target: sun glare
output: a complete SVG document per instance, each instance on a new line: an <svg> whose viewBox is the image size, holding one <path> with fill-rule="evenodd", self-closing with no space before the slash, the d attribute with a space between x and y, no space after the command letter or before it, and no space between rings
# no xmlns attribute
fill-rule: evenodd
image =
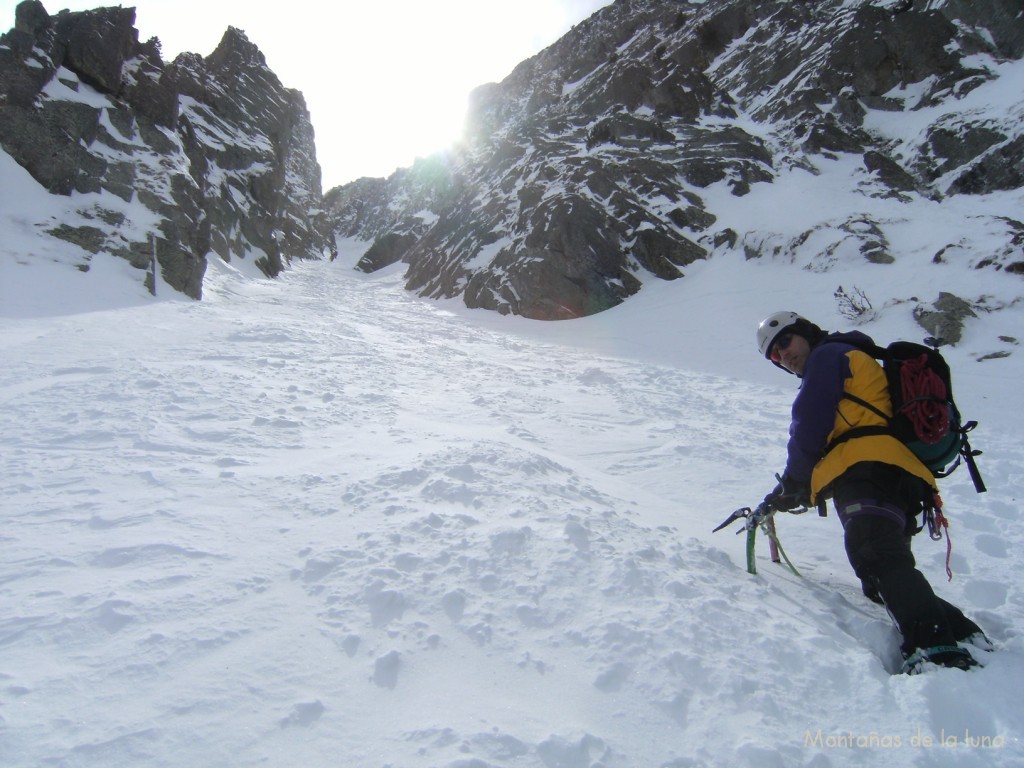
<svg viewBox="0 0 1024 768"><path fill-rule="evenodd" d="M179 0L173 4L160 0L133 0L140 39L160 37L166 61L187 50L207 57L230 25L240 29L263 52L268 64L286 87L302 91L312 118L325 189L368 175L383 176L454 144L462 135L470 92L477 86L503 79L520 62L533 55L609 0L518 0L514 3L494 3L477 0L394 0L384 3L346 1L328 6L313 0L290 0L285 9L237 0ZM93 0L62 0L60 7L76 11L104 5ZM15 2L3 1L8 23L13 26Z"/></svg>

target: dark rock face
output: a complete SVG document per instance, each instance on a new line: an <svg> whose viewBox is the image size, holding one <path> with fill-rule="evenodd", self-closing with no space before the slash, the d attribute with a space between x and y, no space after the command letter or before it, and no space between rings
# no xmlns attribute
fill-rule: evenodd
<svg viewBox="0 0 1024 768"><path fill-rule="evenodd" d="M722 248L739 248L750 258L793 251L822 239L809 232L785 243L772 233L720 229L714 201L725 190L737 199L794 166L813 172L818 161L850 154L860 158L863 195L904 201L915 195L932 199L1018 188L1022 181L1022 126L995 125L983 116L953 109L927 128L920 142L898 147L866 123L869 113L905 113L959 100L998 75L979 60L1006 61L1023 55L1021 10L1016 0L948 0L942 3L741 1L618 0L582 23L549 48L518 66L505 80L476 90L464 142L456 149L379 180L363 180L327 194L325 207L339 235L377 241L359 266L367 271L400 261L407 263L407 288L427 297L462 296L467 305L544 319L580 316L612 306L638 291L646 274L669 280L684 276L686 266ZM811 258L807 268L825 270L843 254L856 253L866 262L883 265L896 259L879 223L865 215L828 223L828 247Z"/></svg>
<svg viewBox="0 0 1024 768"><path fill-rule="evenodd" d="M161 60L158 40L139 43L133 8L109 8L50 16L38 0L27 0L17 7L15 28L0 38L0 145L46 189L56 195L86 194L78 211L82 221L53 228L48 234L77 244L89 254L105 250L125 258L139 268L147 267L154 245L163 279L174 288L199 299L209 253L225 260L251 257L267 275L276 275L290 258L319 258L330 245L320 231L320 170L316 161L312 128L301 93L282 87L255 46L239 30L229 29L215 52L206 59L185 53L168 65ZM127 220L111 197L144 205L146 220Z"/></svg>
<svg viewBox="0 0 1024 768"><path fill-rule="evenodd" d="M823 273L842 261L885 266L901 258L891 224L878 207L1016 190L1024 184L1024 127L1018 107L985 111L971 107L971 98L1001 88L1001 71L1024 56L1024 17L1019 0L857 0L705 0L615 0L498 82L474 91L465 137L458 146L381 179L362 179L322 195L312 127L301 93L283 87L256 46L231 27L210 57L186 53L165 64L158 40L139 42L130 7L50 15L37 0L19 4L14 28L0 39L0 145L48 191L82 200L74 215L46 232L81 248L83 270L94 253L111 252L146 268L155 249L165 282L198 299L208 258L249 259L272 277L291 259L335 255L338 236L370 243L356 268L369 272L401 262L408 289L427 297L461 297L467 305L547 320L590 315L626 300L649 279L680 280L693 263L732 250L749 259L781 258ZM849 174L847 193L874 199L786 229L760 214L779 203L764 191L797 171L816 177L829 163ZM1018 216L1005 211L982 214L986 254L977 258L960 235L933 255L936 264L956 259L1011 276L1023 273ZM886 130L896 119L913 118L912 137Z"/></svg>

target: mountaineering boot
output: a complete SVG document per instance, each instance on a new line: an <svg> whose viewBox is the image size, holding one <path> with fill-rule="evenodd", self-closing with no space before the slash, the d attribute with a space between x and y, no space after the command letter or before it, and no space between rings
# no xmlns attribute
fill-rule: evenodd
<svg viewBox="0 0 1024 768"><path fill-rule="evenodd" d="M915 675L924 672L928 664L960 669L965 671L979 665L968 651L958 646L938 646L930 648L919 649L906 658L902 666L901 672L910 675Z"/></svg>

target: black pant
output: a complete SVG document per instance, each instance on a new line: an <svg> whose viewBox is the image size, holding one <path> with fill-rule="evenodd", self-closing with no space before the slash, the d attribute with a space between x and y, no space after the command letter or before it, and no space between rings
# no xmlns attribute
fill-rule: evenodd
<svg viewBox="0 0 1024 768"><path fill-rule="evenodd" d="M855 572L864 586L865 593L876 592L881 598L903 637L901 648L905 657L918 649L946 645L950 646L982 630L956 607L936 595L924 575L918 570L911 549L911 535L915 526L914 518L921 509L922 488L920 480L898 468L882 464L857 464L835 482L833 491L836 507L844 524L846 553Z"/></svg>

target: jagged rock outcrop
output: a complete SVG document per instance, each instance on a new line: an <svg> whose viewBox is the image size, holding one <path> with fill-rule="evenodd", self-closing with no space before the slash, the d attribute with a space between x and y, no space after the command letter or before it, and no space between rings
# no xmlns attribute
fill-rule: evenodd
<svg viewBox="0 0 1024 768"><path fill-rule="evenodd" d="M969 302L951 293L942 292L931 305L918 305L913 312L914 319L931 337L935 346L957 344L961 338L965 321L969 318L977 316Z"/></svg>
<svg viewBox="0 0 1024 768"><path fill-rule="evenodd" d="M78 193L77 219L52 227L47 234L81 245L85 269L90 255L105 250L125 258L140 269L149 266L154 244L163 279L174 288L199 299L208 255L253 259L268 276L277 274L289 258L318 258L330 247L320 228L320 169L316 161L313 131L301 93L282 86L256 47L239 30L229 28L217 49L207 58L184 53L169 64L161 61L159 41L138 42L134 8L108 8L50 16L38 0L26 0L17 7L15 28L0 38L0 145L46 189L57 196Z"/></svg>
<svg viewBox="0 0 1024 768"><path fill-rule="evenodd" d="M384 179L362 179L322 195L312 127L301 93L284 88L245 34L231 27L210 57L186 53L165 64L157 39L139 43L130 7L50 15L37 0L26 0L17 9L15 28L0 39L0 145L53 195L74 195L74 214L47 227L47 234L78 245L84 269L92 253L113 252L144 268L155 248L165 282L199 298L207 256L250 260L272 276L291 259L335 254L337 236L366 242L358 268L368 271L403 262L407 288L427 297L461 297L467 305L544 319L574 318L624 301L650 279L678 280L698 261L734 252L748 259L779 259L817 273L852 264L882 267L904 257L909 235L899 231L903 206L991 195L1024 187L1024 97L1014 85L1024 51L1024 13L1018 0L840 0L747 2L743 0L615 0L498 82L475 90L463 142ZM1024 273L1023 224L1016 208L960 208L947 240L930 243L922 261L963 264L1011 280ZM823 192L842 191L844 205L821 208L818 218L790 215L785 207L820 203L794 194L793 187L830 174L843 177ZM887 301L909 301L909 290Z"/></svg>
<svg viewBox="0 0 1024 768"><path fill-rule="evenodd" d="M850 255L881 266L896 260L884 224L872 212L837 212L836 218L795 234L761 227L741 231L718 222L726 205L736 211L753 188L797 167L815 175L821 162L852 155L860 161L848 187L864 197L903 202L1018 189L1024 177L1024 121L1019 104L1001 117L959 105L975 90L999 77L999 64L1020 59L1024 49L1024 21L1016 0L957 0L906 4L882 0L799 2L618 0L518 67L503 81L475 91L465 139L457 148L382 180L364 180L329 193L324 203L339 235L378 241L359 266L368 271L403 260L408 288L424 296L462 297L467 305L538 318L569 318L602 310L638 291L646 275L676 280L692 262L722 250L739 249L750 258L783 255L821 272ZM922 131L907 138L885 134L879 115L919 114ZM1013 272L1010 239L992 264ZM989 228L1012 232L1016 220Z"/></svg>

